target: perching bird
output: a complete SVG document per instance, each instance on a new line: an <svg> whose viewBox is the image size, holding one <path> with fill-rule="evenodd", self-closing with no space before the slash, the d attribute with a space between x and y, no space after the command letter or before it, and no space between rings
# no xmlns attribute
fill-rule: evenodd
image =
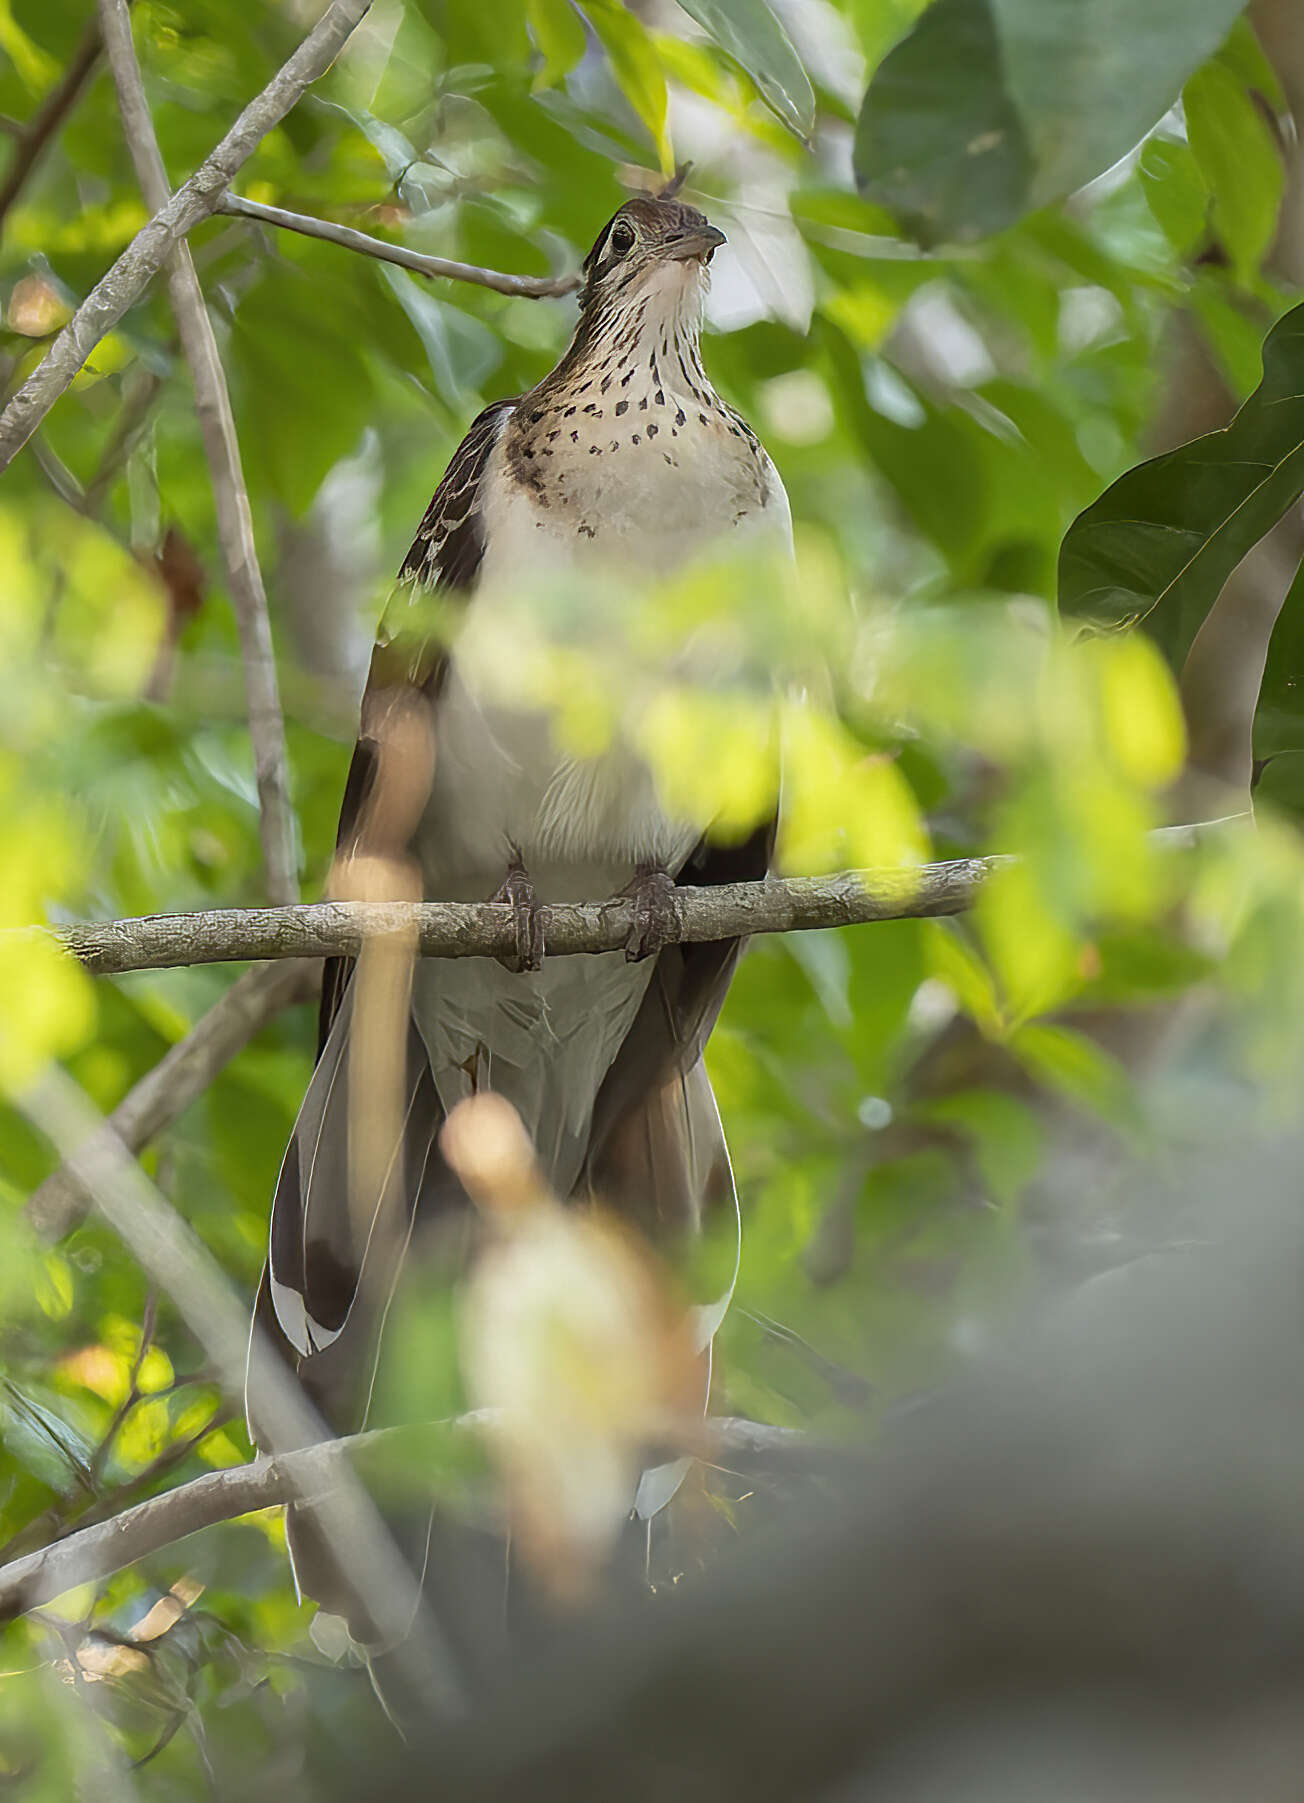
<svg viewBox="0 0 1304 1803"><path fill-rule="evenodd" d="M721 1218L736 1232L737 1204L724 1137L701 1057L738 958L738 943L666 944L673 885L760 879L768 866L772 826L730 845L665 812L649 770L619 740L593 759L564 754L547 712L504 700L482 677L515 597L539 581L602 580L617 599L623 582L667 575L701 554L746 541L791 555L791 517L782 481L752 430L715 392L699 358L699 336L711 257L724 236L670 191L628 200L605 226L585 261L577 330L557 366L527 395L494 403L477 417L438 486L407 558L372 661L339 830L340 867L373 876L431 899L508 901L514 911L516 958L421 959L389 996L402 1053L392 1058L392 1109L357 1112L384 1059L363 1029L358 966L337 958L324 967L318 1062L278 1178L257 1317L295 1360L305 1389L340 1433L366 1422L383 1327L404 1260L468 1215L463 1193L437 1148L441 1123L460 1099L487 1087L511 1100L534 1142L547 1186L560 1197L599 1196L663 1245ZM632 894L636 920L626 952L541 959L538 904L616 895ZM293 1509L288 1529L301 1585L329 1608L348 1610L305 1513ZM672 1467L644 1477L637 1507L649 1516L672 1495L680 1473ZM452 636L421 624L419 601L432 592L451 601ZM704 1364L728 1295L698 1319ZM368 1163L353 1142L390 1121Z"/></svg>

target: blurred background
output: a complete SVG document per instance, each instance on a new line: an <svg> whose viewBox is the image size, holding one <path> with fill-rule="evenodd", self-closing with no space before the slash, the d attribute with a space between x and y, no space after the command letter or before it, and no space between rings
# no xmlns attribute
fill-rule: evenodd
<svg viewBox="0 0 1304 1803"><path fill-rule="evenodd" d="M905 1471L977 1448L952 1490L990 1522L1009 1498L1027 1547L1047 1527L1046 1596L1072 1571L1156 1573L1150 1541L1096 1567L1063 1534L1177 1420L1148 1497L1198 1503L1212 1545L1240 1544L1296 1496L1290 1408L1215 1457L1199 1399L1232 1420L1297 1381L1295 1136L1304 1030L1303 516L1304 327L1289 316L1304 277L1304 21L1295 0L1157 0L1132 16L1093 0L376 0L339 59L240 171L238 193L443 256L522 275L572 273L620 200L691 162L684 195L728 235L713 265L703 360L776 461L793 504L796 568L698 570L615 623L605 597L566 597L509 673L578 752L633 734L671 802L742 837L775 805L768 722L781 724L784 875L1014 852L969 915L763 937L750 945L707 1055L743 1201L744 1263L719 1343L715 1411L807 1432L813 1467L703 1487L714 1530L693 1632L706 1639L774 1582L792 1607L728 1632L783 1640L827 1578L759 1549L782 1509L835 1511L824 1551L877 1548L849 1590L868 1613L920 1491L898 1474L865 1533L860 1502L906 1422ZM162 280L107 337L0 481L0 927L255 905L267 900L240 653L192 390ZM541 379L569 340L574 297L527 299L439 280L243 218L210 218L189 238L229 383L277 652L303 898L323 891L374 629L433 488L476 411ZM0 1559L17 1557L170 1486L251 1456L241 1413L179 1311L105 1226L67 1209L34 1225L27 1204L60 1162L25 1102L55 1061L109 1114L232 986L230 965L90 978L46 941L0 935ZM339 1696L369 1725L365 1677L314 1642L287 1568L279 1511L225 1523L7 1626L0 1666L0 1785L32 1798L328 1794L306 1772ZM146 218L87 0L0 0L0 379L10 393ZM291 990L176 1119L166 1107L132 1141L153 1181L251 1301L279 1162L312 1066L316 1008ZM179 184L316 21L315 0L136 0L132 27L166 167ZM424 1419L462 1403L449 1295L400 1324ZM991 1789L897 1751L893 1796L1038 1796L1050 1770L1016 1737ZM1145 1731L1127 1775L1093 1770L1094 1796L1200 1794ZM984 1465L981 1433L1043 1365L1064 1406L1037 1395L1007 1466ZM702 1796L827 1794L765 1758L717 1772ZM1101 1639L1092 1685L1147 1691L1132 1628ZM1195 1378L1201 1324L1232 1293L1234 1362ZM1196 1258L1172 1339L1147 1287ZM881 1606L901 1637L932 1609L923 1578ZM1078 1704L1051 1715L1055 1751L1103 1742ZM996 1733L975 1685L957 1703L982 1768ZM1078 1421L1098 1357L1107 1409L1060 1445L1037 1424ZM1198 1618L1137 1610L1180 1642L1216 1629L1226 1597ZM1293 1757L1238 1719L1219 1757ZM1083 528L1073 521L1137 464L1173 451ZM1233 450L1181 453L1247 403ZM1292 1548L1260 1575L1262 1598L1300 1586ZM1193 1375L1154 1397L1128 1375L1156 1365ZM855 1736L827 1795L860 1796ZM711 651L692 680L677 654L689 630ZM1062 1454L1082 1487L1037 1488ZM1247 1642L1291 1640L1246 1609ZM1276 388L1253 402L1272 329ZM557 1795L618 1794L569 1772ZM620 1794L662 1796L643 1762ZM1176 843L1155 828L1224 822ZM819 1459L858 1460L850 1487ZM734 1558L752 1578L710 1590ZM1259 1795L1241 1775L1207 1795Z"/></svg>

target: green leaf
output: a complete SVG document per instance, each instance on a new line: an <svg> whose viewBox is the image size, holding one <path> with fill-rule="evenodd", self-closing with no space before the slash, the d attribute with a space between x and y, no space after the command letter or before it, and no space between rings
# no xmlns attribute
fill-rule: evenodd
<svg viewBox="0 0 1304 1803"><path fill-rule="evenodd" d="M1008 1046L1033 1078L1072 1103L1104 1119L1117 1128L1134 1135L1142 1132L1142 1117L1130 1073L1121 1062L1095 1042L1071 1028L1045 1023L1028 1023L1019 1028L1010 1038Z"/></svg>
<svg viewBox="0 0 1304 1803"><path fill-rule="evenodd" d="M526 10L529 31L542 56L542 62L534 77L534 90L557 86L582 59L586 48L584 25L569 0L527 0Z"/></svg>
<svg viewBox="0 0 1304 1803"><path fill-rule="evenodd" d="M655 47L641 21L615 0L586 0L584 9L602 43L615 78L627 100L652 137L663 172L670 175L675 165L667 128L667 93L664 75L657 58Z"/></svg>
<svg viewBox="0 0 1304 1803"><path fill-rule="evenodd" d="M1127 472L1073 522L1064 540L1059 561L1060 610L1114 627L1134 624L1162 605L1168 617L1162 635L1169 649L1184 649L1238 562L1304 492L1304 306L1298 306L1277 323L1263 345L1263 380L1226 429L1203 436Z"/></svg>
<svg viewBox="0 0 1304 1803"><path fill-rule="evenodd" d="M707 31L715 42L745 70L777 117L804 142L808 140L815 121L815 100L810 80L786 31L764 0L678 0L683 9Z"/></svg>
<svg viewBox="0 0 1304 1803"><path fill-rule="evenodd" d="M1294 810L1296 774L1294 767L1276 768L1281 755L1304 751L1304 563L1300 564L1273 629L1255 717L1253 742L1255 757L1271 759L1254 793L1282 799L1287 781L1291 792L1281 803Z"/></svg>
<svg viewBox="0 0 1304 1803"><path fill-rule="evenodd" d="M1220 59L1197 71L1186 85L1182 96L1190 149L1212 197L1212 223L1241 280L1255 274L1275 235L1284 175L1282 160L1270 128L1242 82Z"/></svg>
<svg viewBox="0 0 1304 1803"><path fill-rule="evenodd" d="M905 39L885 58L869 84L859 121L854 156L857 179L864 194L894 211L923 243L971 239L1011 224L1027 210L1055 201L1102 173L1124 155L1172 105L1188 77L1219 45L1241 9L1243 0L1149 0L1140 8L1120 0L935 0Z"/></svg>
<svg viewBox="0 0 1304 1803"><path fill-rule="evenodd" d="M1189 144L1157 135L1145 143L1138 165L1141 182L1150 210L1176 252L1184 256L1194 249L1206 230L1209 200L1209 194Z"/></svg>
<svg viewBox="0 0 1304 1803"><path fill-rule="evenodd" d="M1044 1153L1044 1135L1037 1114L1023 1101L992 1088L963 1090L916 1105L911 1111L913 1118L958 1130L970 1143L980 1177L993 1199L1001 1205L1012 1205L1036 1175Z"/></svg>

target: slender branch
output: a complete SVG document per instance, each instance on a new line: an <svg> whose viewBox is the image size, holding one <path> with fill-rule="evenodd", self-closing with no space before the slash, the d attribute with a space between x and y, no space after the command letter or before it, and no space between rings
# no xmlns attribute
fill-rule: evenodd
<svg viewBox="0 0 1304 1803"><path fill-rule="evenodd" d="M326 1431L291 1373L260 1332L249 1338L246 1310L201 1242L161 1195L115 1135L104 1133L102 1118L67 1074L53 1067L19 1100L22 1110L68 1162L75 1180L91 1194L97 1211L124 1242L146 1275L170 1298L203 1349L217 1382L229 1397L243 1392L247 1349L250 1380L259 1395L260 1427L275 1453L321 1443ZM407 1642L412 1649L412 1680L425 1689L429 1707L456 1708L460 1702L460 1686L438 1630L369 1495L358 1482L349 1482L314 1500L316 1520L336 1555L364 1587L373 1620L387 1643ZM102 1526L112 1536L119 1517Z"/></svg>
<svg viewBox="0 0 1304 1803"><path fill-rule="evenodd" d="M13 156L0 189L0 226L15 202L43 153L75 105L95 68L101 48L101 37L98 22L93 20L85 31L60 79L46 95L28 121L14 130L15 146Z"/></svg>
<svg viewBox="0 0 1304 1803"><path fill-rule="evenodd" d="M76 1585L100 1580L203 1529L261 1509L325 1493L337 1482L348 1459L384 1440L473 1430L481 1419L475 1414L420 1427L378 1430L305 1447L273 1457L260 1456L247 1465L209 1473L0 1567L0 1622L44 1604ZM840 1457L838 1449L815 1444L802 1431L733 1418L706 1421L702 1456L768 1465L811 1464Z"/></svg>
<svg viewBox="0 0 1304 1803"><path fill-rule="evenodd" d="M576 290L582 279L578 272L556 277L533 277L506 273L426 254L385 242L353 228L257 202L227 192L214 209L220 213L253 220L330 242L342 247L432 277L445 278L478 285L503 294L535 299L563 295Z"/></svg>
<svg viewBox="0 0 1304 1803"><path fill-rule="evenodd" d="M316 972L306 964L288 961L271 965L261 964L244 973L182 1039L135 1085L106 1121L104 1131L112 1133L132 1152L138 1151L175 1120L267 1023L284 1008L312 993ZM72 1231L81 1221L91 1200L66 1167L60 1167L33 1192L25 1208L27 1222L42 1238L57 1239Z"/></svg>
<svg viewBox="0 0 1304 1803"><path fill-rule="evenodd" d="M281 906L298 900L297 862L284 730L265 589L255 546L251 513L226 379L189 247L179 240L169 257L168 288L183 350L192 378L201 433L213 488L220 549L239 630L259 804L260 831L269 898ZM132 38L127 0L100 0L100 21L126 137L146 205L157 215L168 205L172 193L150 114Z"/></svg>
<svg viewBox="0 0 1304 1803"><path fill-rule="evenodd" d="M163 265L176 243L198 222L212 213L227 186L269 130L283 118L310 84L328 69L366 12L371 0L332 0L321 19L274 78L247 107L197 172L178 190L170 202L143 227L62 330L43 362L11 399L0 418L0 470L7 465L85 363L97 343L112 330Z"/></svg>
<svg viewBox="0 0 1304 1803"><path fill-rule="evenodd" d="M98 975L217 962L356 954L369 935L395 933L416 922L421 955L447 957L511 955L515 942L510 907L502 903L369 903L336 901L279 909L222 910L72 925L48 930L93 973ZM1001 858L978 858L925 866L911 873L873 872L675 889L679 943L701 943L760 933L814 929L887 920L949 915L967 910ZM618 896L598 903L556 903L543 907L545 947L548 956L601 953L622 948L633 924L633 902Z"/></svg>
<svg viewBox="0 0 1304 1803"><path fill-rule="evenodd" d="M49 933L95 975L253 959L316 958L356 954L369 936L398 933L416 923L419 955L443 957L512 956L515 943L510 907L503 903L372 903L336 901L277 909L218 910L11 931ZM993 854L890 871L849 871L826 877L781 879L673 889L678 925L671 942L706 943L757 934L819 929L900 919L944 917L968 911L987 879L1014 859ZM553 903L542 907L546 955L596 954L623 948L633 923L633 902L618 896L594 903ZM1158 829L1149 836L1158 847L1188 847L1209 833L1254 818L1247 812L1204 822Z"/></svg>

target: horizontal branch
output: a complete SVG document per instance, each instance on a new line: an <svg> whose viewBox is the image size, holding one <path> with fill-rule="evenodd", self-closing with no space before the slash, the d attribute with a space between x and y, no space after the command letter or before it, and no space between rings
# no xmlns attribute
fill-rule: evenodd
<svg viewBox="0 0 1304 1803"><path fill-rule="evenodd" d="M91 972L100 975L219 962L356 954L366 938L417 927L421 956L512 956L515 946L512 909L504 902L369 903L337 901L283 908L220 910L71 925L50 930ZM967 910L1001 858L976 858L929 865L905 872L850 872L824 878L801 878L674 889L679 943L702 943L761 933L815 929L896 919L952 915ZM542 909L546 953L551 956L601 953L622 948L633 926L633 902L618 896L598 903L551 903Z"/></svg>
<svg viewBox="0 0 1304 1803"><path fill-rule="evenodd" d="M582 280L578 272L556 277L533 277L501 272L407 249L403 246L391 244L350 227L246 199L227 192L215 210L228 215L254 220L321 240L396 265L427 277L444 278L481 286L503 294L528 298L544 298L564 295L575 290Z"/></svg>
<svg viewBox="0 0 1304 1803"><path fill-rule="evenodd" d="M7 466L86 362L94 348L121 320L190 229L212 213L225 189L267 133L286 115L309 85L325 73L367 10L371 0L334 0L284 66L247 107L204 163L176 192L168 204L143 227L63 328L42 363L15 393L0 416L0 470Z"/></svg>
<svg viewBox="0 0 1304 1803"><path fill-rule="evenodd" d="M482 1419L475 1414L423 1427L386 1429L317 1444L204 1475L0 1567L0 1622L46 1603L79 1584L98 1581L205 1528L266 1508L313 1496L338 1480L341 1462L390 1439L474 1429ZM838 1458L837 1449L813 1443L801 1430L768 1425L738 1418L719 1418L707 1421L703 1456L768 1465Z"/></svg>
<svg viewBox="0 0 1304 1803"><path fill-rule="evenodd" d="M416 924L419 955L430 957L514 956L516 941L510 904L493 902L382 903L337 901L280 908L218 910L16 930L51 934L94 975L213 963L354 955L368 938L407 931ZM670 942L709 943L751 935L960 914L972 907L985 881L1015 860L1000 854L891 870L848 871L829 876L675 888L676 928ZM633 902L619 895L599 902L546 904L542 909L545 951L550 956L597 954L623 948L634 924ZM1189 847L1210 832L1254 819L1248 812L1205 822L1161 828L1148 835L1153 845L1170 848Z"/></svg>

